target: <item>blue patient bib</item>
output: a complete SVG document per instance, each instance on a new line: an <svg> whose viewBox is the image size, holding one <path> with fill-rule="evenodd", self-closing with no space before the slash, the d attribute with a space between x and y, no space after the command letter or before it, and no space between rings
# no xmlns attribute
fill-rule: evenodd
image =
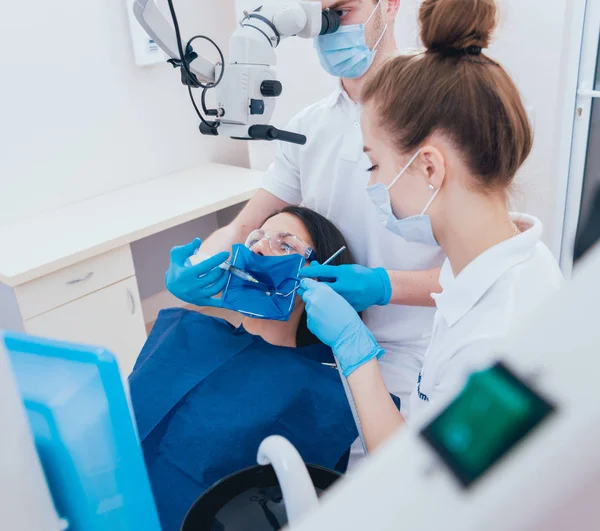
<svg viewBox="0 0 600 531"><path fill-rule="evenodd" d="M243 314L253 318L284 321L288 320L294 308L296 297L295 292L285 297L299 285L298 274L304 266L305 260L301 255L293 254L286 256L262 256L254 253L243 245L238 244L233 246L232 253L231 265L249 273L262 284L258 285L231 275L222 296L223 307Z"/></svg>
<svg viewBox="0 0 600 531"><path fill-rule="evenodd" d="M336 469L358 435L338 371L327 364L335 362L331 350L322 344L296 348L276 346L248 333L243 327L236 328L224 321L183 309L162 310L129 378L132 401L149 476L163 531L178 531L188 510L198 497L213 484L230 474L256 464L257 451L261 442L270 435L282 435L296 447L305 462ZM345 471L345 463L337 469Z"/></svg>

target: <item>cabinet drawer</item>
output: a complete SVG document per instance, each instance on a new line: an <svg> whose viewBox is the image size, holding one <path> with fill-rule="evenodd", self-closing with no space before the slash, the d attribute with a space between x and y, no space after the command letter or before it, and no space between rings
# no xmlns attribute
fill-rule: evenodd
<svg viewBox="0 0 600 531"><path fill-rule="evenodd" d="M33 335L73 342L104 347L113 353L117 359L123 376L128 376L146 340L146 333L139 294L135 277L132 277L57 308L44 314L24 322L26 332Z"/></svg>
<svg viewBox="0 0 600 531"><path fill-rule="evenodd" d="M29 319L98 290L127 278L132 277L135 273L130 247L127 245L47 275L15 288L15 292L20 308L23 319Z"/></svg>

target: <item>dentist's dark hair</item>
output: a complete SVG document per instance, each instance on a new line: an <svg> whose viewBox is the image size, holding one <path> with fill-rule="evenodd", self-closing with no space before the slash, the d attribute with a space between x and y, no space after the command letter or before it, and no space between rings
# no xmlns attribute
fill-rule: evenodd
<svg viewBox="0 0 600 531"><path fill-rule="evenodd" d="M432 134L438 132L447 136L462 154L465 162L477 179L475 185L484 190L505 190L511 183L517 171L527 158L532 148L533 134L518 89L505 70L481 51L489 46L496 25L497 9L495 0L423 0L419 14L421 40L427 49L426 53L394 56L384 62L367 82L362 94L363 103L373 105L378 115L379 125L394 141L402 153L413 152Z"/></svg>
<svg viewBox="0 0 600 531"><path fill-rule="evenodd" d="M346 245L346 250L333 260L329 265L339 265L355 263L344 237L336 225L323 216L308 208L297 206L289 206L270 215L265 221L279 214L289 214L300 220L311 238L317 261L321 264L325 261L342 247ZM304 312L300 321L296 335L297 348L321 342L308 330L306 312Z"/></svg>

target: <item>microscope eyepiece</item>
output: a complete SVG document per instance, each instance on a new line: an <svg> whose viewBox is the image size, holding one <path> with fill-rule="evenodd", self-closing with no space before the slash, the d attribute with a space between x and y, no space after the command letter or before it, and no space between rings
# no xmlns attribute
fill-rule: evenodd
<svg viewBox="0 0 600 531"><path fill-rule="evenodd" d="M341 11L334 11L327 9L322 12L322 27L320 35L335 33L339 28L341 24Z"/></svg>

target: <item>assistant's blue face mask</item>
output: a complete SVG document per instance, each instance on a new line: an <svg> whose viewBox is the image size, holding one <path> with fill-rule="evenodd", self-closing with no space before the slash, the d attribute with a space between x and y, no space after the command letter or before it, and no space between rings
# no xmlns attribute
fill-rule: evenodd
<svg viewBox="0 0 600 531"><path fill-rule="evenodd" d="M317 51L321 65L331 75L339 78L354 79L364 76L371 66L375 58L377 47L383 38L387 29L387 24L372 50L367 46L365 31L366 25L370 22L380 5L379 1L369 18L364 24L343 25L335 33L318 36L314 41L314 46Z"/></svg>
<svg viewBox="0 0 600 531"><path fill-rule="evenodd" d="M393 212L389 191L405 173L421 152L420 148L387 188L383 183L378 183L366 188L367 193L373 203L378 209L381 224L390 231L397 234L409 242L417 243L434 246L440 246L435 238L430 218L426 213L440 191L440 187L435 191L423 210L420 215L412 216L401 219L398 219ZM434 186L429 186L432 190Z"/></svg>
<svg viewBox="0 0 600 531"><path fill-rule="evenodd" d="M232 247L231 265L236 267L252 275L261 284L255 284L249 281L243 280L231 274L222 296L223 307L243 314L249 317L272 320L284 321L288 320L294 308L296 297L295 289L299 284L298 276L306 261L301 255L295 254L284 256L262 256L254 253L243 245L237 244Z"/></svg>

